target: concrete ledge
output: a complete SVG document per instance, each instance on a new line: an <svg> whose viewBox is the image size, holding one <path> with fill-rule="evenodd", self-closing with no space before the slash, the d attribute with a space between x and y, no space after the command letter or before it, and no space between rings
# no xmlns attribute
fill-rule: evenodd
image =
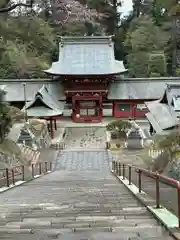
<svg viewBox="0 0 180 240"><path fill-rule="evenodd" d="M41 177L53 172L54 171L47 171L47 172L40 175L35 175L34 178L30 179L26 181L19 181L15 182L14 186L12 183L9 187L1 187L0 190L0 194L12 189L27 183Z"/></svg>
<svg viewBox="0 0 180 240"><path fill-rule="evenodd" d="M124 180L122 176L116 176L113 170L111 172L115 175L118 180L123 183L134 196L146 207L148 211L152 213L155 218L163 225L176 240L180 240L180 230L178 227L178 218L172 213L162 206L158 209L156 207L155 203L155 199L150 198L147 193L146 193L142 191L139 194L139 190L137 186L132 183L133 184L129 185L129 181L126 177Z"/></svg>

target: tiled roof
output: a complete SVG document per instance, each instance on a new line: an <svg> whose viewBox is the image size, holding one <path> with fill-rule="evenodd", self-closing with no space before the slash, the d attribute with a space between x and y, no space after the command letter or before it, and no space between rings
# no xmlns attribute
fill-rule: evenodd
<svg viewBox="0 0 180 240"><path fill-rule="evenodd" d="M63 110L64 108L63 104L60 103L59 109L53 110L55 109L49 109L45 107L34 107L27 110L27 113L28 117L49 117L61 115L63 114Z"/></svg>
<svg viewBox="0 0 180 240"><path fill-rule="evenodd" d="M180 83L178 82L174 82L176 83L168 83L165 91L160 101L162 103L164 103L165 102L168 106L171 113L172 114L178 116L176 117L180 116Z"/></svg>
<svg viewBox="0 0 180 240"><path fill-rule="evenodd" d="M6 96L5 98L7 102L13 102L17 101L17 102L21 101L25 101L24 92L24 87L22 83L16 83L12 82L14 83L8 83L4 89L6 92ZM30 101L32 100L34 95L43 85L43 83L26 83L26 101Z"/></svg>
<svg viewBox="0 0 180 240"><path fill-rule="evenodd" d="M56 75L101 75L116 74L121 73L127 71L124 67L123 62L116 61L114 55L114 45L110 36L105 36L101 37L62 37L61 39L59 53L59 61L52 63L52 67L44 72L51 74Z"/></svg>
<svg viewBox="0 0 180 240"><path fill-rule="evenodd" d="M136 80L123 80L115 82L110 83L108 94L108 99L148 99L158 99L162 97L167 87L167 84L172 84L177 82L177 80L175 81L169 79L165 80L149 80L147 79L143 81L142 80L138 80L134 79Z"/></svg>
<svg viewBox="0 0 180 240"><path fill-rule="evenodd" d="M46 116L54 116L61 115L63 112L64 107L63 103L57 101L56 96L53 96L52 94L45 85L43 85L40 90L36 93L33 100L25 104L27 105L23 108L23 110L24 112L26 108L27 115L30 117L40 116L38 117Z"/></svg>
<svg viewBox="0 0 180 240"><path fill-rule="evenodd" d="M172 104L171 103L173 99L173 97L180 96L180 83L175 83L173 84L167 84L166 92L165 92L167 97L168 103L168 104Z"/></svg>
<svg viewBox="0 0 180 240"><path fill-rule="evenodd" d="M169 96L179 93L180 83L180 78L162 78L160 79L123 79L115 81L110 83L108 93L108 100L138 99L148 99L146 100L155 99L160 99L164 94L167 86L171 86L168 91ZM53 96L58 100L65 100L66 98L64 91L63 86L60 80L46 80L42 79L32 80L21 80L15 79L17 80L0 80L0 87L3 86L3 88L7 93L5 99L8 102L19 102L24 101L24 91L23 82L26 82L26 92L27 98L26 96L27 101L32 101L35 95L44 84L48 90L51 94Z"/></svg>
<svg viewBox="0 0 180 240"><path fill-rule="evenodd" d="M172 129L178 125L178 120L176 116L170 109L168 105L169 104L160 103L160 100L156 100L158 101L145 102L146 105L149 111L146 115L147 118L152 125L156 132L156 133L161 134L163 133L163 131L171 130Z"/></svg>
<svg viewBox="0 0 180 240"><path fill-rule="evenodd" d="M176 116L172 114L170 110L168 105L166 104L160 103L156 101L152 101L154 102L146 102L146 105L149 110L156 120L163 130L173 127L177 125L177 121Z"/></svg>
<svg viewBox="0 0 180 240"><path fill-rule="evenodd" d="M156 132L156 133L161 134L167 134L173 130L179 123L178 117L179 113L175 111L174 107L172 106L172 102L176 96L180 96L180 85L179 81L176 80L176 82L166 82L166 88L160 99L156 101L151 102L147 102L145 103L150 112L146 114L147 118L152 125Z"/></svg>
<svg viewBox="0 0 180 240"><path fill-rule="evenodd" d="M65 95L63 86L60 81L54 81L54 82L47 84L46 85L46 86L48 90L51 94L53 96L58 100L66 100L66 96Z"/></svg>
<svg viewBox="0 0 180 240"><path fill-rule="evenodd" d="M45 85L52 95L56 96L58 100L65 100L65 97L63 87L60 81L52 81L52 80L47 82L45 81L31 81L33 82L27 81L26 84L26 101L32 101L35 95L43 85ZM5 86L3 85L1 85L2 82L0 81L0 86L4 86L4 91L6 91L5 101L10 102L23 102L24 100L24 89L23 82L8 81L5 82Z"/></svg>
<svg viewBox="0 0 180 240"><path fill-rule="evenodd" d="M150 122L153 127L153 128L156 132L156 134L165 135L171 132L173 130L163 130L159 124L156 120L151 112L148 112L146 115L147 118L149 122Z"/></svg>

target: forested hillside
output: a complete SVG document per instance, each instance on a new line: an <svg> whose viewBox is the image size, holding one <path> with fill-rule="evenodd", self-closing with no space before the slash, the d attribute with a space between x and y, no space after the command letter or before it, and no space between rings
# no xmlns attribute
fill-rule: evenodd
<svg viewBox="0 0 180 240"><path fill-rule="evenodd" d="M134 0L134 10L128 17L119 21L120 15L116 9L122 4L116 0L80 0L76 1L72 0L27 0L25 4L24 1L0 0L0 32L1 36L0 41L0 78L29 78L44 77L41 69L46 69L51 62L57 59L57 51L59 36L64 35L114 35L115 47L115 55L118 60L123 60L127 66L130 76L136 77L159 76L178 75L180 72L180 65L177 58L178 54L178 26L174 27L180 10L180 5L177 0Z"/></svg>

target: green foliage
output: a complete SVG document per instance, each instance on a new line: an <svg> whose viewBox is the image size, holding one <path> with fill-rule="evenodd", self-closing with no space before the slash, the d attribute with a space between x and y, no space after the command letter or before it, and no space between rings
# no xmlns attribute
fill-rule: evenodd
<svg viewBox="0 0 180 240"><path fill-rule="evenodd" d="M167 135L165 136L156 136L154 139L155 144L157 149L160 149L169 153L171 160L172 161L177 158L179 158L180 150L180 129L178 128L176 129Z"/></svg>
<svg viewBox="0 0 180 240"><path fill-rule="evenodd" d="M60 24L55 24L54 20L54 10L51 11L50 6L46 1L41 0L37 4L36 8L31 11L23 12L25 11L19 12L17 16L9 13L0 15L0 30L1 34L0 43L0 78L22 78L45 77L42 70L48 68L48 66L52 61L56 61L57 58L59 35L74 35L78 36L93 35L101 35L105 31L114 34L114 29L117 19L115 8L105 1L104 0L98 1L93 0L85 1L78 0L84 4L88 4L92 11L90 11L90 18L85 19L82 13L77 12L78 9L71 9L72 13L67 22L62 25ZM9 1L5 0L1 3L0 7L6 7ZM83 16L76 22L76 15L80 16ZM98 18L96 15L98 10Z"/></svg>
<svg viewBox="0 0 180 240"><path fill-rule="evenodd" d="M117 120L115 121L114 121L108 124L106 128L107 128L108 131L119 131L117 132L125 131L131 127L131 123L129 121L121 120Z"/></svg>
<svg viewBox="0 0 180 240"><path fill-rule="evenodd" d="M114 121L110 123L105 127L108 129L106 130L111 132L111 137L112 141L114 139L126 139L127 137L126 133L129 131L127 130L131 128L131 123L129 121L121 120L117 120L115 121Z"/></svg>
<svg viewBox="0 0 180 240"><path fill-rule="evenodd" d="M95 9L97 12L99 16L96 21L100 23L101 27L101 29L103 29L106 34L111 35L115 35L118 30L118 25L120 17L120 13L117 10L118 6L122 5L121 4L121 1L113 0L105 1L107 0L98 0L100 1L94 0L88 0L87 3L90 9Z"/></svg>
<svg viewBox="0 0 180 240"><path fill-rule="evenodd" d="M59 35L74 35L78 36L91 35L99 35L106 34L115 35L114 39L115 45L115 56L117 60L125 60L131 76L137 77L160 76L166 76L170 66L166 67L167 63L162 61L171 61L171 50L166 48L169 37L171 28L170 19L170 13L179 11L179 5L176 0L158 0L146 1L134 0L134 10L132 14L121 21L121 25L119 25L120 14L117 12L117 8L121 1L112 0L108 1L104 0L78 0L80 3L88 6L90 10L90 19L84 19L76 21L74 16L76 15L78 9L71 9L72 13L67 23L62 25L54 24L54 13L46 1L39 0L37 8L27 13L21 12L16 16L8 13L0 15L0 30L1 34L0 43L0 77L3 78L41 77L45 76L41 70L48 68L48 64L57 59ZM0 7L5 7L9 4L10 0L4 0L0 2ZM154 53L158 53L161 52L164 58L158 57L148 58ZM168 41L170 46L172 41Z"/></svg>
<svg viewBox="0 0 180 240"><path fill-rule="evenodd" d="M170 14L174 16L179 16L180 14L180 2L179 4L175 4L174 7L173 5L170 11Z"/></svg>
<svg viewBox="0 0 180 240"><path fill-rule="evenodd" d="M131 76L136 77L147 77L148 75L148 70L149 54L145 52L137 52L133 53L129 53L126 58L127 62L127 67Z"/></svg>
<svg viewBox="0 0 180 240"><path fill-rule="evenodd" d="M151 77L156 76L154 77L158 77L165 76L167 72L166 61L164 53L157 53L155 54L150 54L149 59L149 74L147 74Z"/></svg>
<svg viewBox="0 0 180 240"><path fill-rule="evenodd" d="M101 35L101 28L99 24L93 25L92 23L88 22L79 22L75 24L73 23L68 23L62 26L61 31L61 35L64 36L85 36L85 35L89 36L93 34L97 36L97 35Z"/></svg>
<svg viewBox="0 0 180 240"><path fill-rule="evenodd" d="M42 70L48 67L48 65L50 62L52 53L55 47L55 35L53 35L53 29L42 19L35 16L26 16L18 17L9 16L8 19L4 19L1 15L0 28L1 34L0 63L0 78L26 78L41 77L45 76Z"/></svg>
<svg viewBox="0 0 180 240"><path fill-rule="evenodd" d="M163 52L165 41L162 35L161 29L157 25L156 27L151 17L146 16L142 16L133 20L129 29L126 36L125 46L128 52L127 59L127 66L131 75L137 77L147 77L151 75L151 73L156 74L160 76L164 76L167 74L166 65L166 60ZM161 55L156 53L162 52Z"/></svg>
<svg viewBox="0 0 180 240"><path fill-rule="evenodd" d="M9 115L9 110L8 105L2 102L0 104L0 143L3 142L4 138L5 138L6 134L8 134L12 125L12 119L10 113Z"/></svg>
<svg viewBox="0 0 180 240"><path fill-rule="evenodd" d="M174 69L172 69L172 63L176 61L173 55L173 51L176 46L173 40L172 29L174 18L171 16L179 16L180 12L180 3L176 0L153 0L149 1L133 0L134 6L134 10L132 16L125 43L127 56L126 58L127 62L127 68L129 68L131 76L136 77L161 76L168 76L174 74ZM156 72L149 71L149 67L152 66L152 62L147 63L148 56L155 52L155 51L160 52L164 55L164 59L167 61L163 65L163 59L159 59L158 63L154 62L153 65L157 64L161 70L157 72L158 67L156 67ZM139 50L135 51L131 48L131 44ZM179 39L176 40L176 45L179 45ZM142 61L140 61L139 56L143 57ZM142 51L145 52L143 55ZM176 34L174 31L174 36ZM132 40L130 43L130 38ZM165 70L163 74L163 69ZM147 65L149 66L147 69Z"/></svg>
<svg viewBox="0 0 180 240"><path fill-rule="evenodd" d="M176 68L176 76L180 76L180 68Z"/></svg>

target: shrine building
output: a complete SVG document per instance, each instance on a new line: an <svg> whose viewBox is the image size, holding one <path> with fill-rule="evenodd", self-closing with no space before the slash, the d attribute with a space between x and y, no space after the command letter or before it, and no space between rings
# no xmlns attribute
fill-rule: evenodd
<svg viewBox="0 0 180 240"><path fill-rule="evenodd" d="M170 133L175 130L179 126L180 110L180 82L179 84L177 80L176 83L172 84L173 83L167 84L167 85L161 98L155 101L145 102L146 107L147 105L148 111L145 115L151 125L152 128L155 134L166 135Z"/></svg>
<svg viewBox="0 0 180 240"><path fill-rule="evenodd" d="M108 116L112 116L118 118L146 118L145 114L149 111L149 105L144 103L161 99L168 85L176 84L180 78L124 78L127 71L124 66L123 62L115 60L114 53L114 44L110 36L89 36L87 37L61 37L59 48L59 57L57 62L53 62L49 69L45 70L47 77L46 79L0 79L0 88L6 92L5 101L25 111L28 118L42 118L49 121L51 132L53 138L53 129L56 129L56 120L65 117L71 117L73 122L82 123L98 123L102 121L103 117Z"/></svg>

